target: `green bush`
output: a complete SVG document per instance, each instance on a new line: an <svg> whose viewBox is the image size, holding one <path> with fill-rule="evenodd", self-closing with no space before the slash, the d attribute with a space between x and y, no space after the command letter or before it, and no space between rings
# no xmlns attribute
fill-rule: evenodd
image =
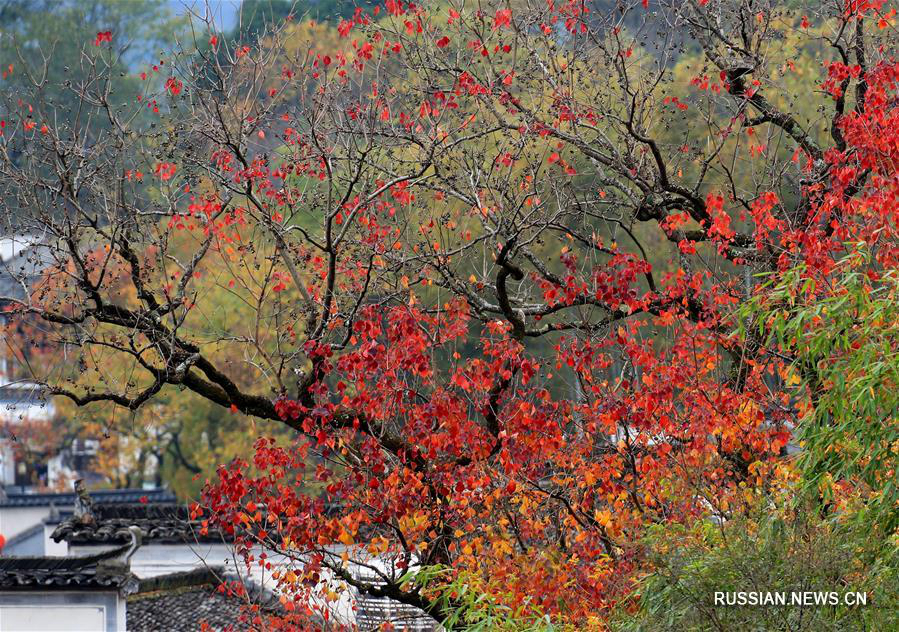
<svg viewBox="0 0 899 632"><path fill-rule="evenodd" d="M646 539L654 571L642 581L633 599L622 605L613 620L612 628L620 632L711 631L773 631L808 632L869 630L874 631L896 630L899 619L899 551L894 540L885 545L869 538L865 527L818 516L812 507L788 519L777 514L734 520L723 526L707 523L690 530L673 526L659 527ZM844 593L863 592L867 594L867 606L716 606L715 592L732 592L785 592L789 602L791 592L820 591Z"/></svg>

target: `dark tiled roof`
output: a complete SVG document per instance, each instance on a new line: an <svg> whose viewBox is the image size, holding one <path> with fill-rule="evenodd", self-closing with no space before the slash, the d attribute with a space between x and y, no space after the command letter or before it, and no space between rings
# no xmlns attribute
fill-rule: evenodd
<svg viewBox="0 0 899 632"><path fill-rule="evenodd" d="M138 526L141 530L143 543L156 543L222 542L223 538L218 531L211 531L205 535L201 534L201 525L199 521L191 520L187 506L174 504L138 504L115 505L96 504L93 509L94 522L90 523L78 520L74 516L60 523L51 536L57 542L66 541L70 544L96 544L125 543L128 538L125 531L129 526Z"/></svg>
<svg viewBox="0 0 899 632"><path fill-rule="evenodd" d="M91 496L98 505L138 503L142 497L146 497L149 503L172 503L176 501L176 497L168 490L160 489L151 490L135 489L119 489L115 490L91 490ZM0 498L0 507L25 507L54 505L58 507L75 504L75 493L17 493L7 491L5 499Z"/></svg>
<svg viewBox="0 0 899 632"><path fill-rule="evenodd" d="M0 590L22 590L47 589L66 590L79 589L108 590L122 590L132 593L137 587L137 580L130 572L126 563L121 561L121 556L131 548L131 544L95 555L78 557L0 557Z"/></svg>
<svg viewBox="0 0 899 632"><path fill-rule="evenodd" d="M240 612L240 600L227 597L217 592L212 585L202 585L173 590L132 595L127 602L127 631L132 632L174 632L187 631L196 632L204 621L214 630L237 629Z"/></svg>
<svg viewBox="0 0 899 632"><path fill-rule="evenodd" d="M247 603L242 599L220 593L217 588L222 581L239 581L238 577L224 574L224 568L204 567L189 571L141 580L138 592L129 596L127 606L127 631L132 632L158 632L164 630L168 632L196 631L204 621L213 630L231 630L244 629L238 624L242 605ZM254 584L245 584L249 598L260 607L260 614L283 614L283 610L273 594L260 588Z"/></svg>

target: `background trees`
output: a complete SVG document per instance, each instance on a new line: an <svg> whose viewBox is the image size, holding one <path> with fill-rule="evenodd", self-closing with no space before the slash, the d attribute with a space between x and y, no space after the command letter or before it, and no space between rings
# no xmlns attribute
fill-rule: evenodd
<svg viewBox="0 0 899 632"><path fill-rule="evenodd" d="M104 40L97 34L98 25L117 35L116 45L102 47L104 53L95 57L94 62L106 66L102 71L112 85L111 98L115 106L132 101L140 83L129 66L137 61L151 59L162 48L171 48L184 22L169 11L162 0L141 1L137 0L66 0L58 2L7 0L0 7L3 35L0 46L5 64L4 83L9 90L27 90L36 83L40 83L44 99L58 117L65 113L76 115L79 101L74 91L64 87L66 81L75 86L90 79L90 69L83 65L82 52L86 44L101 44Z"/></svg>
<svg viewBox="0 0 899 632"><path fill-rule="evenodd" d="M295 26L245 44L195 27L196 41L141 70L141 91L119 108L109 100L103 80L67 87L87 113L60 130L40 89L8 101L2 172L3 203L17 230L45 235L52 270L28 298L15 300L17 314L39 319L75 361L34 376L81 407L107 402L135 411L178 389L254 421L255 457L225 464L205 487L202 505L212 523L237 534L249 564L252 544L296 562L276 578L289 606L345 585L419 607L441 621L465 611L459 586L473 586L500 610L526 598L534 613L578 629L601 626L653 566L651 533L696 529L705 521L738 524L798 476L817 484L828 474L837 481L841 503L824 494L825 513L867 511L889 494L896 412L872 394L863 410L826 384L829 364L854 371L885 358L875 375L855 376L852 388L892 386L893 330L863 333L865 361L833 364L844 348L802 344L813 319L793 311L791 284L756 285L756 274L800 281L809 304L854 292L858 297L839 325L862 313L884 315L895 258L895 75L892 15L877 3L824 6L805 14L774 4L714 1L618 4L611 14L585 3L503 3L481 7L387 3L338 23L339 45L323 47L314 28ZM844 437L851 414L871 444L847 447L850 460L837 468L824 441L805 455L797 475L783 458L796 428L799 437L824 411ZM841 278L848 243L876 244L854 276ZM346 565L374 557L390 561L372 584L352 576ZM755 295L759 316L739 333L738 307ZM877 510L882 546L894 546L892 513ZM117 41L100 37L85 59L96 60ZM808 79L819 59L828 61L820 79ZM817 92L796 98L807 81Z"/></svg>

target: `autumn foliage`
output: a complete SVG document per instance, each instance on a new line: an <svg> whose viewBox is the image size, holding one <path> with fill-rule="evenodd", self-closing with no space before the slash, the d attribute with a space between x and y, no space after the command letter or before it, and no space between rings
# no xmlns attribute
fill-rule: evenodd
<svg viewBox="0 0 899 632"><path fill-rule="evenodd" d="M796 430L828 401L824 367L846 350L803 361L802 337L829 317L804 320L785 337L773 335L792 309L838 297L847 266L862 275L862 293L888 292L898 264L899 118L893 13L884 2L846 2L803 15L768 2L624 2L610 15L584 2L438 3L389 2L342 21L328 51L303 38L322 27L293 21L258 42L213 56L226 42L210 31L195 50L177 52L146 69L147 89L127 112L108 108L99 83L83 87L85 103L112 124L77 121L55 130L45 105L20 98L5 111L5 137L24 157L1 161L5 212L48 235L49 271L16 309L77 348L88 371L35 376L81 406L109 401L134 411L175 386L260 423L244 433L255 454L219 465L193 511L207 526L234 535L247 567L270 570L285 609L279 622L249 609L252 625L301 628L313 615L326 616L346 588L416 606L440 622L467 608L461 586L572 629L603 629L620 607L635 609L634 588L651 570L645 536L654 529L724 523L748 515L803 477ZM896 412L874 408L864 422L876 426L876 470L833 469L830 455L818 463L811 495L826 495L826 512L868 503L895 474ZM98 77L116 34L101 31L90 45ZM871 520L887 537L898 525L893 497ZM685 42L652 42L640 33L676 23ZM878 333L878 348L895 354L896 338ZM374 568L375 580L358 579L353 564ZM892 390L895 376L887 374L871 388Z"/></svg>

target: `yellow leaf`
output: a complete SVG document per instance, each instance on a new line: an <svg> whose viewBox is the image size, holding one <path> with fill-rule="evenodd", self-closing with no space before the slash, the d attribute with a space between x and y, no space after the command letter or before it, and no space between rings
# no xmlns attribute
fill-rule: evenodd
<svg viewBox="0 0 899 632"><path fill-rule="evenodd" d="M608 527L610 525L612 516L610 510L604 510L600 511L598 510L594 512L594 517L597 523L604 527Z"/></svg>

